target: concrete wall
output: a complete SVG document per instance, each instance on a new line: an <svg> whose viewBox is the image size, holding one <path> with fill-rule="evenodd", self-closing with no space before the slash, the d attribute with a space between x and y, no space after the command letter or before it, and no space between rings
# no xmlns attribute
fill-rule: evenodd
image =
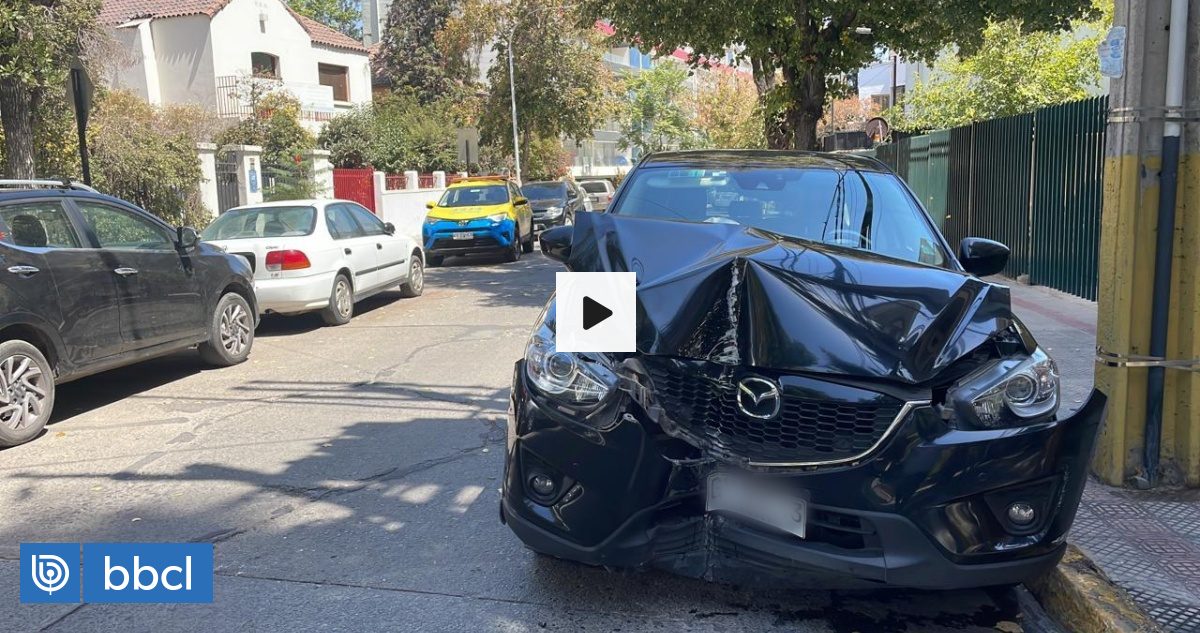
<svg viewBox="0 0 1200 633"><path fill-rule="evenodd" d="M110 31L114 41L127 54L106 73L105 81L110 88L129 91L151 102L148 86L147 68L142 53L145 44L142 39L143 29L138 28L141 21L136 21L122 28L117 28Z"/></svg>
<svg viewBox="0 0 1200 633"><path fill-rule="evenodd" d="M445 188L433 189L387 191L382 194L383 206L378 215L385 221L393 223L396 227L398 233L406 234L418 242L422 242L422 226L428 211L425 205L429 201L438 201L445 191Z"/></svg>
<svg viewBox="0 0 1200 633"><path fill-rule="evenodd" d="M152 20L151 25L162 104L191 103L211 107L216 105L215 88L214 46L209 37L209 19L204 16L189 16L176 18Z"/></svg>

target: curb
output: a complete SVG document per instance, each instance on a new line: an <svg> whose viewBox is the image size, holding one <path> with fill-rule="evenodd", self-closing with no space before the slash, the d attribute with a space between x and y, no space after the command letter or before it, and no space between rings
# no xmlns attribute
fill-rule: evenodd
<svg viewBox="0 0 1200 633"><path fill-rule="evenodd" d="M1164 631L1142 608L1135 604L1126 591L1113 583L1096 564L1075 546L1069 544L1062 559L1055 568L1024 584L1036 598L1048 615L1067 630L1091 633L1160 633Z"/></svg>

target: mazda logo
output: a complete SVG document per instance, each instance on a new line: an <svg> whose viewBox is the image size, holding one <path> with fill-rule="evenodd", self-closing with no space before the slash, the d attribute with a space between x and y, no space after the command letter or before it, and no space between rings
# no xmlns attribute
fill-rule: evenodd
<svg viewBox="0 0 1200 633"><path fill-rule="evenodd" d="M759 377L748 377L740 380L737 386L737 404L741 412L751 417L761 419L772 419L780 412L782 398L779 388L773 381Z"/></svg>

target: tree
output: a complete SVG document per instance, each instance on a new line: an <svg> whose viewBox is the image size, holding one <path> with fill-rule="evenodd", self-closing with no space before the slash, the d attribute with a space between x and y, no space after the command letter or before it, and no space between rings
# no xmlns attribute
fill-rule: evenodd
<svg viewBox="0 0 1200 633"><path fill-rule="evenodd" d="M298 13L337 30L356 40L362 38L361 8L359 0L287 0L289 6Z"/></svg>
<svg viewBox="0 0 1200 633"><path fill-rule="evenodd" d="M673 149L688 148L696 143L696 135L686 104L688 71L673 62L662 60L652 68L644 71L627 73L623 78L623 87L628 100L621 107L619 148L624 149L636 148L639 154Z"/></svg>
<svg viewBox="0 0 1200 633"><path fill-rule="evenodd" d="M394 89L412 92L423 103L428 103L447 94L451 88L447 60L437 45L436 39L455 9L455 0L398 0L391 3L378 57L380 75L391 81Z"/></svg>
<svg viewBox="0 0 1200 633"><path fill-rule="evenodd" d="M770 147L808 149L817 147L816 128L831 88L837 88L837 77L854 72L871 61L882 47L915 59L930 59L952 41L968 54L977 48L988 22L1020 17L1025 31L1064 29L1071 19L1094 13L1089 0L892 0L745 0L735 3L715 3L708 0L674 0L670 2L648 2L644 0L581 0L585 20L609 18L618 34L663 52L686 46L692 65L703 66L730 53L750 64L764 108L765 131Z"/></svg>
<svg viewBox="0 0 1200 633"><path fill-rule="evenodd" d="M100 0L5 0L0 6L0 123L4 130L6 171L9 176L16 178L34 178L37 173L37 134L44 102L49 92L63 91L70 67L85 56L89 45L103 38L96 20L101 4Z"/></svg>
<svg viewBox="0 0 1200 633"><path fill-rule="evenodd" d="M319 193L312 178L312 161L304 155L316 146L316 138L300 124L301 103L288 93L274 90L274 83L250 78L239 84L239 98L249 105L252 114L217 135L217 145L256 145L264 148L261 160L265 182L265 199L311 198Z"/></svg>
<svg viewBox="0 0 1200 633"><path fill-rule="evenodd" d="M887 117L897 129L920 130L949 128L977 121L1027 112L1040 107L1084 98L1099 84L1100 76L1096 48L1112 20L1110 14L1096 21L1078 24L1072 32L1023 34L1021 21L1012 20L990 24L984 31L982 45L975 53L960 58L954 50L946 51L933 66L931 81L918 83L906 94L902 107L889 110Z"/></svg>
<svg viewBox="0 0 1200 633"><path fill-rule="evenodd" d="M691 108L694 118L694 126L701 139L699 143L705 147L726 149L745 148L761 148L765 146L762 121L756 89L753 80L746 74L733 69L725 68L697 74L698 87L691 99Z"/></svg>
<svg viewBox="0 0 1200 633"><path fill-rule="evenodd" d="M522 151L526 152L534 139L584 138L590 136L613 111L613 80L602 62L604 50L601 36L590 26L580 27L573 7L560 0L514 0L504 24L511 25L493 47L498 56L488 73L488 92L480 123L482 144L497 144L511 152L512 142L509 77L507 59L509 43L506 38L511 34L514 55L516 98Z"/></svg>

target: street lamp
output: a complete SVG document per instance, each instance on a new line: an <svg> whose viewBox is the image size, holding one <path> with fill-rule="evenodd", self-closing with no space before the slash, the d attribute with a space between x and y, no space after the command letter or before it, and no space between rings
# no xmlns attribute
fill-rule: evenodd
<svg viewBox="0 0 1200 633"><path fill-rule="evenodd" d="M511 112L514 149L514 163L517 186L522 186L520 154L515 87L513 41L517 25L515 21L510 29L507 44Z"/></svg>

